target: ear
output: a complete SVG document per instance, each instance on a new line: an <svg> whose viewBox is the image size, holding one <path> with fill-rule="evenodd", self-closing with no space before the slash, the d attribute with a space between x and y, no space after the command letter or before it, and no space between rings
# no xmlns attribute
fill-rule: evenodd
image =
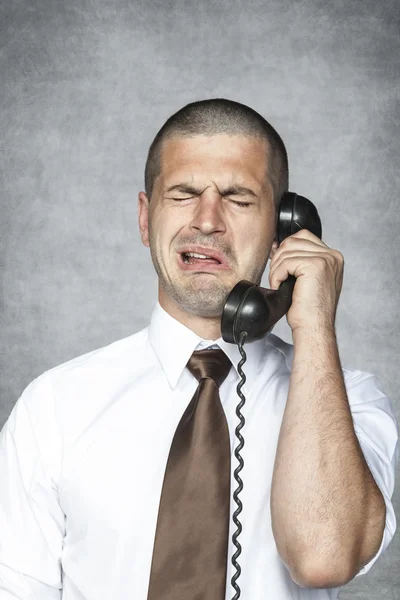
<svg viewBox="0 0 400 600"><path fill-rule="evenodd" d="M149 200L147 196L143 191L138 194L138 219L141 238L142 242L145 246L149 247L149 233L148 229L149 221Z"/></svg>

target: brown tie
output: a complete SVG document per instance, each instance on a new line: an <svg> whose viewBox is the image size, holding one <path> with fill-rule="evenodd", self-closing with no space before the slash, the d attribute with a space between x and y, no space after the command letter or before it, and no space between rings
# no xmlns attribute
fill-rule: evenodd
<svg viewBox="0 0 400 600"><path fill-rule="evenodd" d="M170 450L165 473L159 508L147 600L225 600L230 503L230 444L229 431L218 389L228 374L232 363L220 349L212 350L207 349L194 352L187 365L188 369L198 379L199 384L176 429Z"/></svg>

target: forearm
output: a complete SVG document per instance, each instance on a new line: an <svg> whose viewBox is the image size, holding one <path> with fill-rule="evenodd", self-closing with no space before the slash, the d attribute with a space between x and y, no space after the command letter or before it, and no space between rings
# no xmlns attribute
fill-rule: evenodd
<svg viewBox="0 0 400 600"><path fill-rule="evenodd" d="M385 504L365 461L355 433L343 378L334 329L325 329L313 333L302 330L293 334L294 355L288 396L278 443L271 493L272 526L279 554L299 584L304 583L304 578L313 582L315 587L345 583L377 552L382 538L385 516Z"/></svg>

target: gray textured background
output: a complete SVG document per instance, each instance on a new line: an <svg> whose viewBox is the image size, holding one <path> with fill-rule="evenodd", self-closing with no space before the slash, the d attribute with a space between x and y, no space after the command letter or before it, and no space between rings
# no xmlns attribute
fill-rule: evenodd
<svg viewBox="0 0 400 600"><path fill-rule="evenodd" d="M337 333L343 366L373 372L380 377L399 414L399 276L400 270L398 177L400 141L399 128L399 2L366 0L290 2L282 0L159 2L79 0L2 1L0 16L0 160L1 164L0 263L1 284L0 347L0 429L25 386L46 369L145 327L156 298L156 278L147 248L141 246L137 225L137 192L143 188L143 171L148 145L169 114L192 100L223 96L251 105L273 123L287 144L291 173L291 189L310 197L318 207L323 225L323 242L341 251L345 258L345 278L337 316ZM399 538L397 534L385 556L369 574L350 583L341 593L340 599L382 600L400 598ZM273 332L292 343L290 329L283 318ZM394 499L399 514L399 481Z"/></svg>

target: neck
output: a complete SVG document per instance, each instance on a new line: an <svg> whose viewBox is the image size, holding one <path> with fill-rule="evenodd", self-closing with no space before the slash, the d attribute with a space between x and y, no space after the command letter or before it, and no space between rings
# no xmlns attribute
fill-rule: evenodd
<svg viewBox="0 0 400 600"><path fill-rule="evenodd" d="M191 330L200 337L207 340L217 340L221 335L221 317L201 317L185 311L172 300L159 293L158 301L159 301L161 307L171 316Z"/></svg>

